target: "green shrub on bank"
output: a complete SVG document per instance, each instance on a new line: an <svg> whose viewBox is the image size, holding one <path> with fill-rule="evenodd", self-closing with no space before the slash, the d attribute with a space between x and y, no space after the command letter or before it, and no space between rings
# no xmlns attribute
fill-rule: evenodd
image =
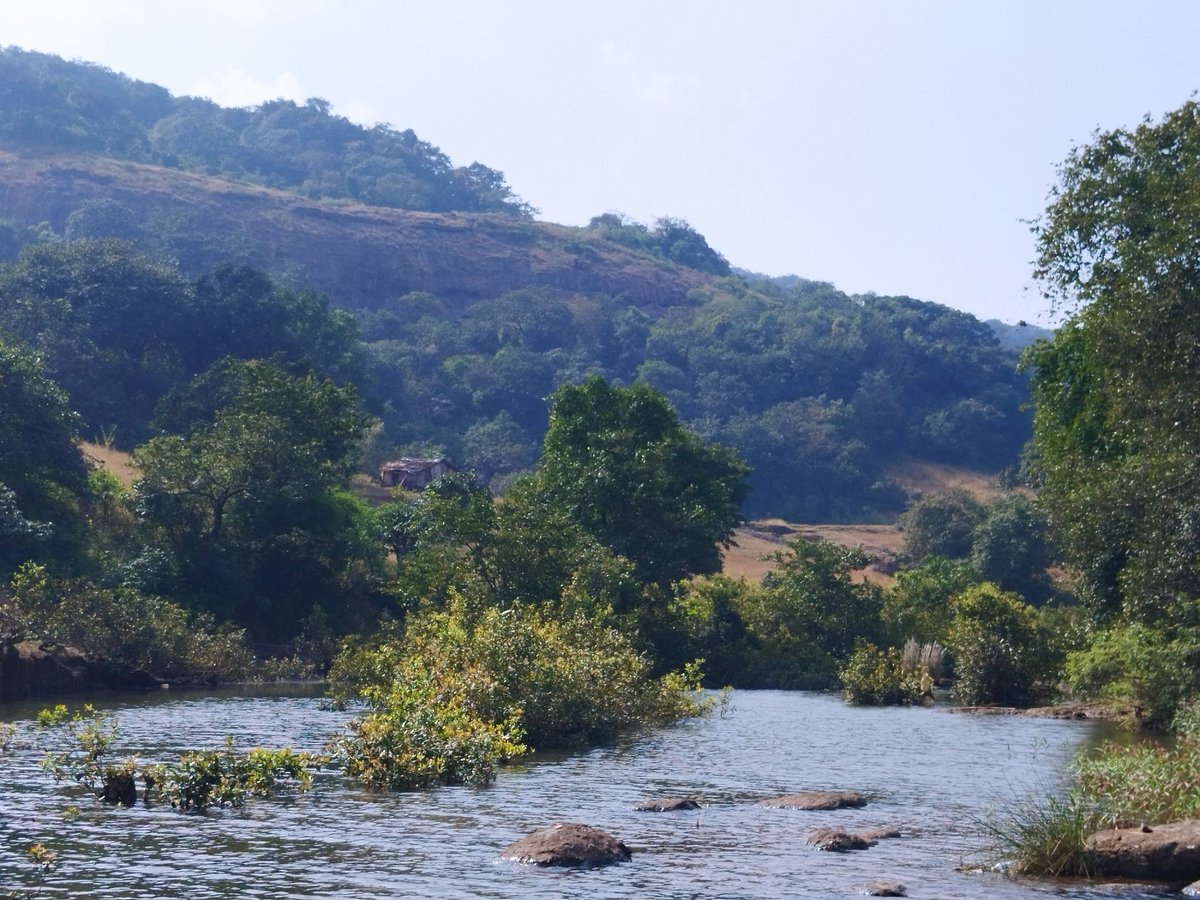
<svg viewBox="0 0 1200 900"><path fill-rule="evenodd" d="M226 680L246 676L253 660L242 631L227 625L217 625L209 613L190 613L178 604L128 588L103 588L82 580L62 581L51 579L43 566L27 562L13 576L11 596L0 608L0 634L11 640L30 640L78 649L90 659L150 673L162 678L203 681Z"/></svg>
<svg viewBox="0 0 1200 900"><path fill-rule="evenodd" d="M956 679L954 694L956 700L965 705L1028 705L1035 698L1037 686L1049 677L1054 663L1051 637L1042 626L1037 610L1014 594L1003 592L994 584L986 583L967 589L952 600L953 619L947 644L954 661Z"/></svg>
<svg viewBox="0 0 1200 900"><path fill-rule="evenodd" d="M445 611L429 610L410 617L402 636L385 637L377 646L347 651L336 662L330 677L340 682L342 696L358 696L372 708L338 744L349 772L380 788L408 788L440 783L486 784L494 778L496 764L531 749L589 745L607 740L625 730L646 724L667 722L702 711L693 693L697 675L692 669L653 680L650 661L636 652L628 637L599 619L578 615L555 619L547 611L533 606L473 611L461 599L453 598Z"/></svg>
<svg viewBox="0 0 1200 900"><path fill-rule="evenodd" d="M843 684L843 694L847 701L861 705L909 705L922 702L932 688L932 680L925 669L908 665L903 652L898 648L881 649L870 642L858 646L839 674Z"/></svg>
<svg viewBox="0 0 1200 900"><path fill-rule="evenodd" d="M1146 727L1161 730L1169 728L1178 712L1200 692L1200 630L1188 628L1154 628L1140 623L1113 627L1096 635L1088 648L1069 655L1066 664L1067 681L1073 691L1082 696L1099 698L1131 710L1138 721Z"/></svg>

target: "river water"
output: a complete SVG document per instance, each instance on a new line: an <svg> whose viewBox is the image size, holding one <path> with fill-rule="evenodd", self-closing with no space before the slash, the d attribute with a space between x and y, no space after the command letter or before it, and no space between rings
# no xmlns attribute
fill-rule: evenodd
<svg viewBox="0 0 1200 900"><path fill-rule="evenodd" d="M307 794L248 801L247 808L187 815L162 806L104 807L73 786L56 784L37 767L42 751L33 747L0 754L0 889L31 890L35 882L23 851L39 841L58 853L58 865L41 887L40 897L152 898L637 897L815 898L856 896L873 879L900 881L912 898L1160 897L1155 891L1014 882L994 873L962 874L986 842L979 823L993 808L1053 787L1076 750L1099 735L1089 723L951 714L941 709L855 709L830 696L800 692L735 692L726 710L585 753L548 757L505 769L490 788L451 788L387 795L366 792L335 772L320 773ZM145 695L104 700L120 721L120 750L163 761L184 749L221 747L228 734L243 748L257 745L317 750L350 714L320 709L319 698L286 688L247 695ZM527 832L557 822L581 822L605 828L634 850L632 862L604 869L580 871L541 869L498 860L501 849ZM897 826L904 836L854 854L821 853L804 843L812 829L833 825L847 827ZM759 800L808 789L855 789L871 799L863 809L816 813L756 806ZM706 806L698 812L643 814L632 808L646 798L698 795ZM0 719L28 724L37 706L0 706Z"/></svg>

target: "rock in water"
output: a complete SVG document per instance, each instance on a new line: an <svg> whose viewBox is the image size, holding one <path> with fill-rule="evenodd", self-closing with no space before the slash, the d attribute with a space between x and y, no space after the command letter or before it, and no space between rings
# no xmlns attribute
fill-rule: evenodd
<svg viewBox="0 0 1200 900"><path fill-rule="evenodd" d="M1200 879L1200 820L1189 820L1150 827L1110 829L1094 833L1085 840L1085 861L1090 870L1100 874L1174 882L1188 882Z"/></svg>
<svg viewBox="0 0 1200 900"><path fill-rule="evenodd" d="M666 798L657 800L647 800L636 806L634 811L666 812L677 811L696 810L701 808L700 802L693 798Z"/></svg>
<svg viewBox="0 0 1200 900"><path fill-rule="evenodd" d="M883 826L869 829L858 833L869 840L876 841L886 839L902 838L902 832L897 828L890 826Z"/></svg>
<svg viewBox="0 0 1200 900"><path fill-rule="evenodd" d="M856 808L865 806L867 801L862 793L851 791L819 791L795 793L763 801L758 805L766 807L811 810L832 810L846 808Z"/></svg>
<svg viewBox="0 0 1200 900"><path fill-rule="evenodd" d="M596 867L629 860L631 856L630 850L613 836L602 830L591 826L578 824L560 824L535 831L510 845L501 853L502 858L545 866L575 866Z"/></svg>
<svg viewBox="0 0 1200 900"><path fill-rule="evenodd" d="M876 841L860 835L847 832L841 829L823 828L813 832L809 835L807 842L820 850L835 852L844 852L854 850L863 850L875 845Z"/></svg>
<svg viewBox="0 0 1200 900"><path fill-rule="evenodd" d="M884 897L907 897L906 888L903 884L894 882L880 881L876 880L867 883L864 889L864 893L869 896Z"/></svg>

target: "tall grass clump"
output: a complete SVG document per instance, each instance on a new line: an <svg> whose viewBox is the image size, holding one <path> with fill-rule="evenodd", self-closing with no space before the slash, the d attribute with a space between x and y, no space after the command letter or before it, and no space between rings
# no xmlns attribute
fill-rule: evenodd
<svg viewBox="0 0 1200 900"><path fill-rule="evenodd" d="M1002 807L981 824L992 843L991 853L1008 861L1014 874L1050 876L1089 876L1084 849L1085 838L1096 830L1096 817L1082 796L1073 791L1063 796L1051 795L1045 799L1026 798Z"/></svg>

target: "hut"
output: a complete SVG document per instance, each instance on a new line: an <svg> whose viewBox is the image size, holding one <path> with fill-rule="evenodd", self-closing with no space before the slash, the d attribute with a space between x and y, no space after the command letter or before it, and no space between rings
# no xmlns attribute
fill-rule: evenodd
<svg viewBox="0 0 1200 900"><path fill-rule="evenodd" d="M458 471L447 458L441 457L432 459L407 457L384 463L380 468L378 478L380 483L386 487L396 487L412 491L422 491L434 480L448 474Z"/></svg>

